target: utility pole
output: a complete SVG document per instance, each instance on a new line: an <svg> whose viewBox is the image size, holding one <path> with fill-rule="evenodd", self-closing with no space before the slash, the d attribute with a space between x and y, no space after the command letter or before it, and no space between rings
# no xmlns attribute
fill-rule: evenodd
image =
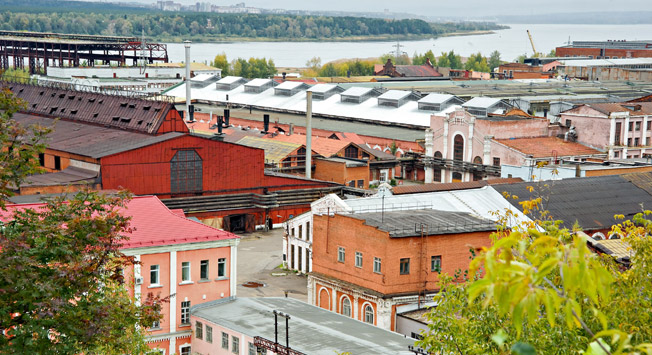
<svg viewBox="0 0 652 355"><path fill-rule="evenodd" d="M275 353L279 355L305 355L304 353L291 349L289 345L289 323L290 315L284 313L276 310L273 311L274 317L275 329L275 335L274 342L265 338L258 336L254 336L254 344L257 348L258 354L262 354L262 349L266 349ZM285 346L278 343L278 318L280 317L285 318L285 322L286 332L285 330L286 339Z"/></svg>

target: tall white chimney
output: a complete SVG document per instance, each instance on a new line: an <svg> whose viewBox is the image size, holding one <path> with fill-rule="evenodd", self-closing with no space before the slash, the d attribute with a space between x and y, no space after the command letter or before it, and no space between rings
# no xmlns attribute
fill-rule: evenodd
<svg viewBox="0 0 652 355"><path fill-rule="evenodd" d="M191 97L190 71L190 51L191 41L187 40L184 43L185 50L186 72L185 78L186 90L186 118L189 122L194 120L190 113Z"/></svg>
<svg viewBox="0 0 652 355"><path fill-rule="evenodd" d="M305 169L305 174L307 178L311 178L311 169L312 165L311 158L311 154L312 126L311 128L312 122L312 91L306 91L307 110L306 111L306 156L305 160L306 164L305 166L306 170Z"/></svg>
<svg viewBox="0 0 652 355"><path fill-rule="evenodd" d="M425 178L424 183L433 183L434 179L434 172L432 162L429 160L434 157L434 153L433 134L433 130L428 127L425 131L425 154L426 158L425 171Z"/></svg>

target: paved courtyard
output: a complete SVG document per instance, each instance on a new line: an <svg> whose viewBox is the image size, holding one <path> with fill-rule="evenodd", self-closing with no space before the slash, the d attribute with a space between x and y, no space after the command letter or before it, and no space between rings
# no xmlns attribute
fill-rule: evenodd
<svg viewBox="0 0 652 355"><path fill-rule="evenodd" d="M239 234L242 238L238 247L237 274L237 297L283 297L287 291L287 296L307 302L307 277L303 275L298 275L293 272L281 269L282 263L283 229L279 228L266 232L261 231L245 234ZM242 285L248 282L263 283L263 287L246 287Z"/></svg>

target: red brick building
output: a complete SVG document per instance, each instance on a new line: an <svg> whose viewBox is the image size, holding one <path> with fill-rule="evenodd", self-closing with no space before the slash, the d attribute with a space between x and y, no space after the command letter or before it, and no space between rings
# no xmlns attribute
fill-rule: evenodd
<svg viewBox="0 0 652 355"><path fill-rule="evenodd" d="M588 57L592 59L606 59L629 58L652 57L652 42L646 41L574 41L572 45L564 46L555 48L557 57Z"/></svg>
<svg viewBox="0 0 652 355"><path fill-rule="evenodd" d="M428 301L438 289L439 271L452 275L459 269L467 269L470 259L469 249L477 249L490 245L489 235L495 228L495 223L467 213L430 210L397 211L326 215L313 215L312 273L308 277L308 300L315 305L390 330L396 330L396 308L402 305Z"/></svg>

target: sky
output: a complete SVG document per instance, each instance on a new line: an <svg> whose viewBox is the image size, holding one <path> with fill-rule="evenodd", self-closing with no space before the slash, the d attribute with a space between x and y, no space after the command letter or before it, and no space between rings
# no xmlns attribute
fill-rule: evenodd
<svg viewBox="0 0 652 355"><path fill-rule="evenodd" d="M277 8L295 10L314 10L370 12L383 12L385 8L392 12L401 12L433 17L442 16L467 17L493 16L501 14L506 15L531 15L539 13L577 12L588 11L652 11L652 0L554 0L538 1L516 0L426 0L321 0L225 0L173 0L183 4L192 4L198 2L207 2L217 5L230 5L240 2L245 2L246 6L266 8ZM140 2L152 3L156 0L136 0Z"/></svg>

